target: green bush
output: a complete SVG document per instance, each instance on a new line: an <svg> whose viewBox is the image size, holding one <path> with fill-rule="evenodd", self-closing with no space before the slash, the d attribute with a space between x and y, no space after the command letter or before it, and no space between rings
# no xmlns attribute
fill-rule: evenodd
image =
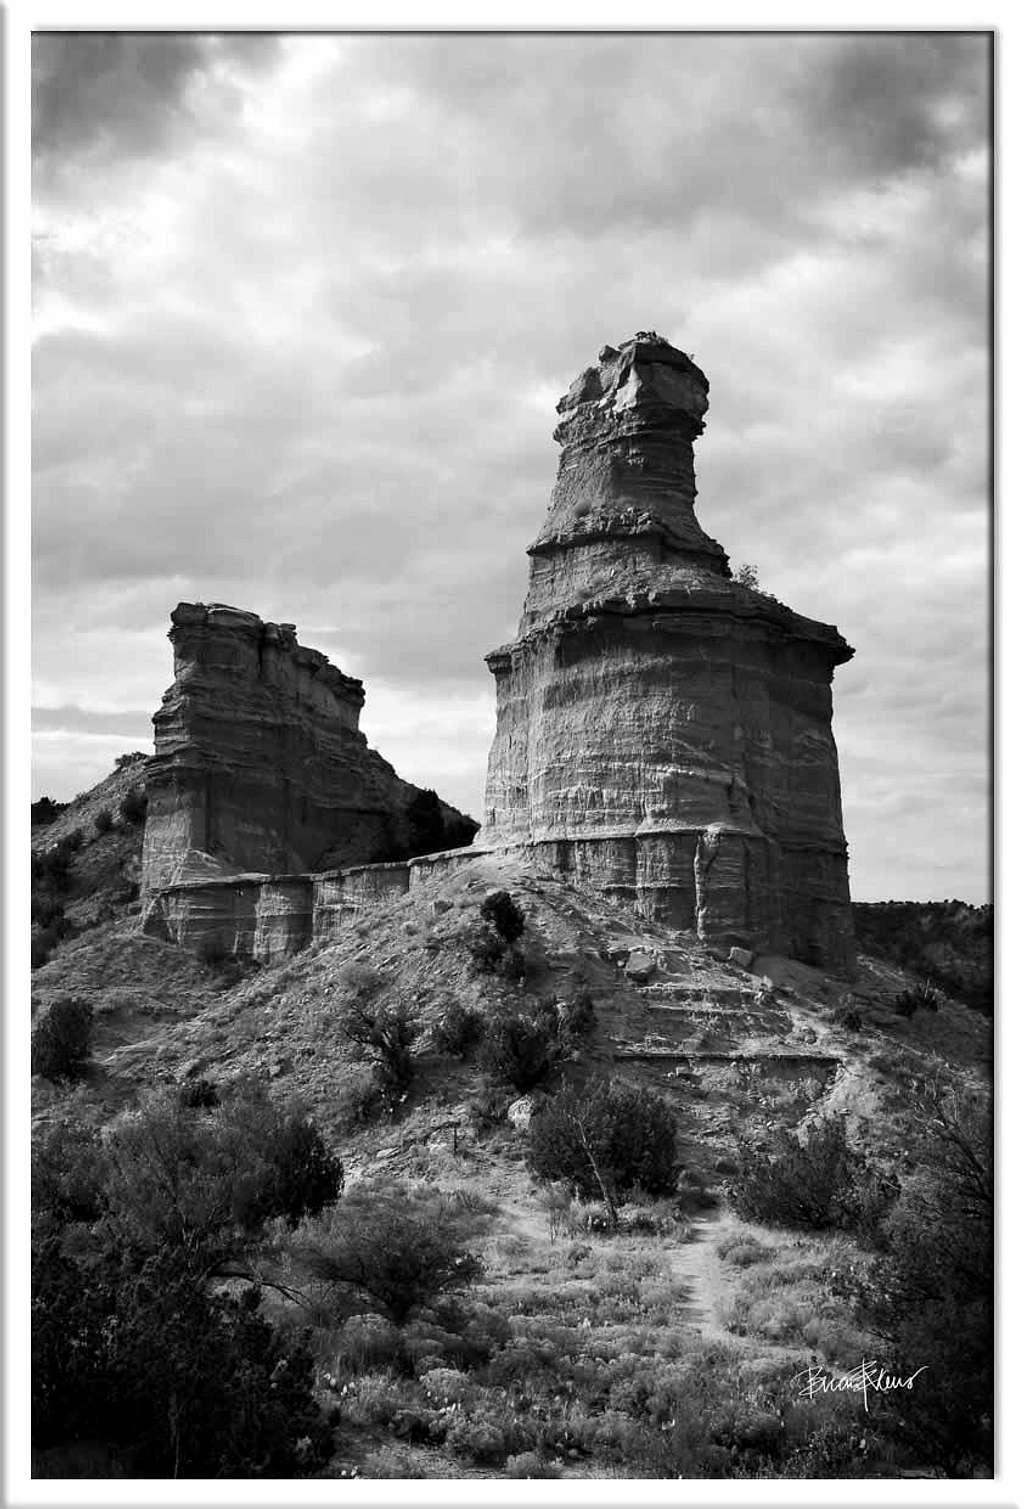
<svg viewBox="0 0 1024 1509"><path fill-rule="evenodd" d="M574 992L562 1006L559 1013L559 1023L561 1032L570 1039L576 1039L588 1035L597 1028L597 1014L591 994L585 988Z"/></svg>
<svg viewBox="0 0 1024 1509"><path fill-rule="evenodd" d="M480 915L483 921L492 927L500 939L507 944L514 944L522 935L525 928L525 919L522 909L507 891L499 890L488 895L480 906Z"/></svg>
<svg viewBox="0 0 1024 1509"><path fill-rule="evenodd" d="M864 1157L848 1146L845 1123L838 1116L828 1116L808 1128L804 1143L795 1132L779 1131L770 1150L742 1149L738 1170L729 1190L734 1208L744 1219L780 1226L854 1230L870 1236L896 1194L895 1186L869 1167Z"/></svg>
<svg viewBox="0 0 1024 1509"><path fill-rule="evenodd" d="M666 1103L646 1090L596 1079L578 1090L566 1089L556 1095L530 1123L528 1161L533 1172L542 1179L567 1182L584 1198L604 1200L614 1223L618 1207L632 1188L656 1196L673 1192L677 1181L676 1119Z"/></svg>
<svg viewBox="0 0 1024 1509"><path fill-rule="evenodd" d="M314 1277L337 1290L339 1297L365 1296L398 1326L404 1324L415 1307L427 1305L449 1293L464 1289L482 1274L481 1264L464 1243L481 1225L482 1215L461 1209L436 1189L366 1181L346 1193L327 1216L302 1228L297 1236L296 1252Z"/></svg>
<svg viewBox="0 0 1024 1509"><path fill-rule="evenodd" d="M32 826L49 826L69 804L54 801L46 795L31 804L31 815L30 820Z"/></svg>
<svg viewBox="0 0 1024 1509"><path fill-rule="evenodd" d="M931 981L912 985L898 994L889 1004L892 1011L906 1019L910 1019L920 1010L936 1013L940 1003L939 993Z"/></svg>
<svg viewBox="0 0 1024 1509"><path fill-rule="evenodd" d="M113 817L108 808L103 807L98 811L94 820L94 825L96 833L101 836L110 832L114 825Z"/></svg>
<svg viewBox="0 0 1024 1509"><path fill-rule="evenodd" d="M120 800L119 811L122 818L130 826L138 826L144 823L148 808L148 798L143 788L139 787L131 790Z"/></svg>
<svg viewBox="0 0 1024 1509"><path fill-rule="evenodd" d="M180 1086L178 1093L179 1104L185 1109L210 1109L220 1104L220 1095L217 1085L212 1081L202 1076L188 1081Z"/></svg>
<svg viewBox="0 0 1024 1509"><path fill-rule="evenodd" d="M155 1094L141 1110L115 1124L106 1143L109 1158L104 1187L112 1224L126 1247L149 1253L181 1246L195 1266L214 1271L237 1258L268 1221L280 1218L293 1225L306 1215L316 1214L336 1198L342 1179L341 1165L301 1107L278 1107L256 1086L242 1083L212 1109L185 1109L174 1094Z"/></svg>
<svg viewBox="0 0 1024 1509"><path fill-rule="evenodd" d="M506 1083L522 1092L530 1090L545 1079L559 1059L561 1050L558 1034L557 1016L541 1007L535 1014L495 1015L487 1022L482 1040L481 1061L486 1072L498 1083Z"/></svg>
<svg viewBox="0 0 1024 1509"><path fill-rule="evenodd" d="M53 1081L70 1078L80 1071L90 1054L93 1013L92 1004L73 997L63 997L53 1001L36 1022L31 1034L31 1071Z"/></svg>
<svg viewBox="0 0 1024 1509"><path fill-rule="evenodd" d="M171 1250L132 1264L118 1248L102 1243L99 1227L91 1240L67 1251L53 1236L35 1242L33 1254L33 1439L37 1446L94 1436L121 1447L135 1477L292 1477L310 1474L328 1458L332 1435L312 1396L312 1359L304 1346L282 1338L258 1313L259 1290L251 1287L236 1297L211 1293L183 1264L180 1250Z"/></svg>
<svg viewBox="0 0 1024 1509"><path fill-rule="evenodd" d="M891 1432L924 1461L950 1477L990 1476L992 1471L994 1403L994 1156L990 1096L940 1082L911 1088L908 1107L921 1135L913 1154L915 1170L885 1221L883 1250L865 1276L854 1275L851 1286L858 1321L886 1340L889 1371L906 1376L925 1366L928 1370L913 1391L897 1390L885 1397Z"/></svg>
<svg viewBox="0 0 1024 1509"><path fill-rule="evenodd" d="M432 1040L437 1051L455 1058L464 1058L480 1039L483 1029L483 1020L480 1013L456 1000L451 1002L433 1029Z"/></svg>
<svg viewBox="0 0 1024 1509"><path fill-rule="evenodd" d="M411 1050L419 1029L419 1022L405 1002L390 1004L369 999L363 994L350 1003L341 1021L342 1032L353 1042L368 1050L376 1058L376 1073L382 1089L399 1095L408 1088L414 1078L414 1064Z"/></svg>

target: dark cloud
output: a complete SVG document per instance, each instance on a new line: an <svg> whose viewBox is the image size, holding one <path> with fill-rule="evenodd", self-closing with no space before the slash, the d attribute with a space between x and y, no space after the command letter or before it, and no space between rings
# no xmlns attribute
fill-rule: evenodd
<svg viewBox="0 0 1024 1509"><path fill-rule="evenodd" d="M196 34L143 34L88 32L36 32L32 39L32 149L39 159L55 158L63 163L91 155L145 157L159 150L169 138L197 123L196 104L189 100L189 89L203 73L234 62L246 68L271 66L280 44L275 38L215 36Z"/></svg>

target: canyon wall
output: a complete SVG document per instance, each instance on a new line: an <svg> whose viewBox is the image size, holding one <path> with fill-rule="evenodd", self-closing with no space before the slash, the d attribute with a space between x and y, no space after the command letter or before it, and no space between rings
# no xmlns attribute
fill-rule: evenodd
<svg viewBox="0 0 1024 1509"><path fill-rule="evenodd" d="M822 966L848 970L854 951L836 748L831 734L833 670L854 653L834 628L800 616L771 597L732 579L727 556L696 520L693 442L703 430L709 383L691 359L652 333L642 333L617 348L606 347L558 405L561 462L546 521L530 549L530 582L516 640L486 657L497 684L497 728L488 766L484 827L476 842L484 847L529 846L568 876L622 897L651 919L696 932L709 943L773 949Z"/></svg>
<svg viewBox="0 0 1024 1509"><path fill-rule="evenodd" d="M369 747L358 726L364 698L363 683L340 672L320 653L297 644L294 625L263 622L256 614L227 606L180 603L171 616L175 679L154 719L156 753L146 766L147 815L143 849L143 900L182 882L209 882L256 873L283 877L400 858L470 843L477 825L435 796L400 779L386 760Z"/></svg>

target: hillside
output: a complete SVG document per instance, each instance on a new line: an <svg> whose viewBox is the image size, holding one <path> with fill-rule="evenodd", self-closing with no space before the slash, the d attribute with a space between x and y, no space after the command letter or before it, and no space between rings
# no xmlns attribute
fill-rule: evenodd
<svg viewBox="0 0 1024 1509"><path fill-rule="evenodd" d="M208 1081L225 1093L245 1077L265 1083L275 1104L301 1099L344 1165L347 1189L382 1178L457 1194L489 1212L475 1312L511 1330L500 1350L555 1348L548 1370L582 1369L578 1415L562 1410L564 1444L540 1452L555 1476L644 1475L647 1405L611 1405L594 1382L619 1357L654 1375L712 1367L750 1402L818 1357L849 1367L870 1344L828 1288L828 1273L865 1259L849 1234L799 1234L740 1220L729 1200L730 1181L746 1151L769 1148L781 1128L808 1128L833 1112L877 1168L899 1174L921 1134L910 1086L943 1073L965 1086L985 1086L991 1071L991 1027L982 1015L940 991L934 1009L901 1015L899 998L915 978L885 958L863 953L852 982L769 955L744 968L714 956L685 934L639 925L635 917L516 858L490 856L399 899L352 914L337 942L261 969L207 961L140 933L128 882L140 834L131 824L98 834L94 815L113 801L127 776L121 771L69 808L45 835L50 845L78 831L86 835L71 856L66 908L77 929L33 975L33 1013L68 995L90 1003L95 1021L92 1062L71 1092L76 1117L98 1125L166 1090ZM529 1119L562 1082L580 1084L593 1074L653 1090L675 1113L684 1170L675 1209L636 1210L612 1245L594 1237L586 1206L558 1199L527 1170ZM394 1359L364 1375L329 1326L322 1334L323 1402L337 1404L347 1376L329 1476L517 1476L505 1461L549 1438L509 1426L496 1445L445 1446L437 1412L451 1405ZM437 1051L434 1032L453 1001L491 1021L583 993L593 1000L597 1022L528 1097L488 1075L477 1049L460 1059ZM414 1082L393 1116L366 1125L352 1113L368 1074L366 1056L342 1029L346 1012L363 994L415 1017ZM507 890L525 914L522 980L481 969L475 956L484 898ZM483 1372L460 1373L437 1387L464 1391L463 1412L506 1410L494 1357ZM35 1122L41 1135L67 1115L69 1089L35 1078ZM694 1456L693 1475L720 1475L721 1456ZM411 1411L426 1422L409 1436L394 1425ZM546 1384L541 1412L550 1420L554 1398ZM597 1424L610 1409L614 1431Z"/></svg>
<svg viewBox="0 0 1024 1509"><path fill-rule="evenodd" d="M938 902L893 901L854 905L854 927L863 950L933 980L954 997L991 1016L993 1009L994 972L993 949L994 918L992 905L976 906L955 899Z"/></svg>

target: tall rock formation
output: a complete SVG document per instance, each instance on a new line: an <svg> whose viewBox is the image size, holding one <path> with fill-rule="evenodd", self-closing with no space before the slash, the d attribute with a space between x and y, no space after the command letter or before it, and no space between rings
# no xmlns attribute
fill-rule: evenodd
<svg viewBox="0 0 1024 1509"><path fill-rule="evenodd" d="M155 754L145 770L148 805L143 852L143 891L146 895L169 885L252 872L281 876L358 865L471 843L476 824L434 796L403 781L357 729L365 695L360 681L342 674L320 653L297 644L294 625L265 623L255 614L227 606L180 603L171 614L175 680L155 717Z"/></svg>
<svg viewBox="0 0 1024 1509"><path fill-rule="evenodd" d="M497 684L497 730L489 761L481 846L535 845L563 872L635 902L643 915L697 933L710 942L770 948L841 971L853 961L853 942L837 756L831 730L833 669L854 653L835 628L799 616L773 598L732 580L727 555L696 520L693 443L704 427L709 382L692 360L654 333L640 333L617 348L606 347L558 404L561 459L547 517L530 550L530 582L516 640L486 657Z"/></svg>

